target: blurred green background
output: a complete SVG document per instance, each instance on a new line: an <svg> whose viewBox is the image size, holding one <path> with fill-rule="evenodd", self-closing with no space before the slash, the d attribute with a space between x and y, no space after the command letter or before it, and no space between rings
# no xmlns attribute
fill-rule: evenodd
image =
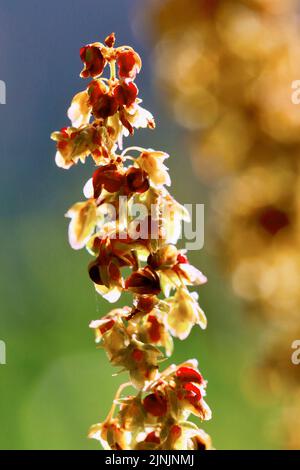
<svg viewBox="0 0 300 470"><path fill-rule="evenodd" d="M5 80L7 88L7 105L0 105L1 203L1 225L0 340L6 341L7 365L0 365L0 449L98 449L97 443L86 438L88 427L106 416L118 384L126 380L125 374L115 377L104 353L95 349L93 336L88 327L89 322L107 312L111 306L96 295L86 273L88 253L72 251L67 242L67 221L62 216L72 203L82 198L81 190L91 171L91 165L79 165L69 172L56 168L54 162L55 147L49 138L50 132L67 124L66 110L73 95L85 86L79 78L81 66L78 51L83 44L102 39L113 30L117 33L118 44L128 43L140 52L145 65L137 81L145 107L155 114L157 125L156 131L140 131L127 143L163 149L172 155L169 162L174 196L183 203L205 203L207 196L193 174L181 132L160 107L160 97L154 86L151 44L136 25L138 12L144 3L133 0L80 0L74 1L0 0L0 79ZM195 356L199 361L200 368L208 382L208 402L213 411L213 420L203 426L212 436L215 447L222 449L259 449L280 447L279 435L269 427L276 416L276 403L262 393L251 373L251 365L255 361L260 332L258 326L245 320L237 300L233 298L226 280L222 278L209 251L209 239L205 240L204 250L191 253L191 259L209 278L208 284L200 289L200 303L206 312L209 322L207 330L194 329L188 340L175 342L175 352L172 361L179 362ZM210 208L206 204L206 218Z"/></svg>

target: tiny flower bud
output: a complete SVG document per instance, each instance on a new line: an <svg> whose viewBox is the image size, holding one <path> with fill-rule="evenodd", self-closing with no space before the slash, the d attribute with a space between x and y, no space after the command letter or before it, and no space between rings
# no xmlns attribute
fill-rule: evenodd
<svg viewBox="0 0 300 470"><path fill-rule="evenodd" d="M103 188L107 191L113 193L120 190L120 189L123 184L124 180L124 176L117 168L116 164L110 164L99 167L94 173L92 179L94 191L94 197L97 199L100 195Z"/></svg>
<svg viewBox="0 0 300 470"><path fill-rule="evenodd" d="M114 46L115 42L115 33L113 32L105 38L105 41L104 41L108 48L109 46L110 48Z"/></svg>
<svg viewBox="0 0 300 470"><path fill-rule="evenodd" d="M114 89L113 95L116 99L120 105L125 105L123 106L129 107L134 103L137 97L138 93L138 89L136 85L132 82L127 83L125 81L124 83L117 85Z"/></svg>
<svg viewBox="0 0 300 470"><path fill-rule="evenodd" d="M99 47L91 45L84 46L80 50L80 57L84 64L84 68L80 74L82 78L95 77L101 75L105 66L106 62Z"/></svg>

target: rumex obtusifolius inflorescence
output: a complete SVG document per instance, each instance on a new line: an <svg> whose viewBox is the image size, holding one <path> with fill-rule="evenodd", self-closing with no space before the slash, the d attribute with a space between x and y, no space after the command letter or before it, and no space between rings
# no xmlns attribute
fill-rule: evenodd
<svg viewBox="0 0 300 470"><path fill-rule="evenodd" d="M95 331L96 343L101 343L111 364L129 373L130 381L121 386L115 397L112 407L105 421L90 428L89 436L100 441L105 449L123 450L164 449L211 449L210 437L188 419L191 413L203 420L211 419L211 411L204 400L206 383L199 371L195 358L178 366L172 365L160 373L159 366L163 359L172 355L173 337L185 339L195 324L206 328L206 318L197 301L197 294L189 292L188 287L206 283L206 277L189 263L185 250L177 249L178 227L182 221L188 219L189 214L171 195L166 188L172 183L164 161L169 157L165 152L137 147L123 148L123 138L133 134L136 128L155 128L153 116L141 106L135 79L141 68L141 59L133 49L127 46L115 47L115 37L113 33L102 43L93 43L81 48L80 56L84 66L80 77L90 80L85 90L75 95L67 113L72 125L53 133L52 137L57 143L56 163L60 167L67 169L91 156L96 166L91 179L85 184L84 193L86 200L73 205L65 215L71 219L69 227L69 242L74 249L86 248L93 257L88 267L88 272L97 292L110 302L116 302L124 292L132 293L132 305L115 309L100 319L91 322L90 327ZM131 384L137 391L136 395L125 396L124 389ZM137 220L135 213L136 205L145 209L144 215ZM110 73L107 79L102 75L107 68Z"/></svg>

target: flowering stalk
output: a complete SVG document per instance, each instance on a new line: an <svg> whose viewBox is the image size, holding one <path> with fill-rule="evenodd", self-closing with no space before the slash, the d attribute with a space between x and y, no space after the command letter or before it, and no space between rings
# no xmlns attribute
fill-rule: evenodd
<svg viewBox="0 0 300 470"><path fill-rule="evenodd" d="M185 251L177 249L175 245L179 237L178 226L189 217L185 208L175 201L166 188L171 182L164 160L169 156L164 152L136 147L122 148L122 138L133 134L135 128L155 128L153 116L140 106L137 87L134 81L141 68L141 59L133 49L127 46L115 47L115 37L113 33L105 39L105 43L92 43L80 49L80 56L84 64L81 77L91 79L86 89L75 96L67 113L73 125L51 135L57 142L56 164L66 170L91 155L97 167L84 188L85 201L74 204L65 215L71 219L69 227L69 242L74 249L86 248L94 257L87 270L97 292L110 302L116 302L124 291L132 294L132 306L115 309L101 319L91 322L90 326L95 332L96 342L104 348L111 364L129 373L130 381L121 386L105 421L92 427L88 436L100 441L104 449L210 449L211 445L209 436L187 419L191 413L203 420L211 419L211 412L204 400L206 383L197 368L197 362L194 358L179 366L173 365L159 373L160 362L171 355L173 347L172 337L186 339L195 323L206 328L206 318L197 301L197 294L189 292L188 287L206 283L205 275L189 264ZM138 390L136 395L124 396L124 390L130 384ZM138 220L134 217L137 206L146 209ZM111 76L104 78L102 74L108 64Z"/></svg>

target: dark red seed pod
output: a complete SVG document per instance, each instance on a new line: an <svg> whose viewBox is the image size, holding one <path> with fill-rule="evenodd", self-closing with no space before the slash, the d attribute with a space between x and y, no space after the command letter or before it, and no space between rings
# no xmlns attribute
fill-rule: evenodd
<svg viewBox="0 0 300 470"><path fill-rule="evenodd" d="M120 105L123 105L127 107L131 106L135 101L138 94L138 89L136 85L132 82L126 83L124 81L124 83L117 85L114 90L113 95L117 100Z"/></svg>
<svg viewBox="0 0 300 470"><path fill-rule="evenodd" d="M160 444L160 438L156 435L154 431L153 431L148 434L147 435L144 441L145 442L153 443L158 444Z"/></svg>
<svg viewBox="0 0 300 470"><path fill-rule="evenodd" d="M108 331L114 326L115 322L113 319L111 319L109 320L100 327L99 329L102 335Z"/></svg>
<svg viewBox="0 0 300 470"><path fill-rule="evenodd" d="M178 379L183 382L192 382L200 384L203 382L203 378L201 374L196 370L192 368L183 366L183 367L178 368L175 374Z"/></svg>
<svg viewBox="0 0 300 470"><path fill-rule="evenodd" d="M133 51L124 51L120 53L119 54L117 58L117 63L119 71L119 76L123 78L129 78L134 79L137 73L139 72L141 64L141 61L138 55Z"/></svg>
<svg viewBox="0 0 300 470"><path fill-rule="evenodd" d="M106 37L104 43L105 41L106 46L111 47L113 47L115 43L115 34L113 31L111 34Z"/></svg>
<svg viewBox="0 0 300 470"><path fill-rule="evenodd" d="M103 284L100 273L100 268L99 263L96 259L89 264L88 269L89 275L92 281L96 284L101 285Z"/></svg>
<svg viewBox="0 0 300 470"><path fill-rule="evenodd" d="M101 97L102 96L107 92L107 90L105 86L101 81L97 80L92 80L94 81L90 82L87 89L89 97L89 102L91 106L94 106Z"/></svg>
<svg viewBox="0 0 300 470"><path fill-rule="evenodd" d="M136 348L132 351L132 355L131 355L133 360L138 363L142 361L144 357L144 352Z"/></svg>
<svg viewBox="0 0 300 470"><path fill-rule="evenodd" d="M160 341L161 339L161 325L157 319L155 315L149 315L148 320L148 321L150 324L150 326L148 330L149 337L151 341L151 342L156 343Z"/></svg>
<svg viewBox="0 0 300 470"><path fill-rule="evenodd" d="M201 392L198 387L191 382L187 382L189 383L185 383L183 387L186 392L186 396L188 399L192 399L193 402L198 402L202 397Z"/></svg>
<svg viewBox="0 0 300 470"><path fill-rule="evenodd" d="M117 166L114 164L109 164L98 168L94 173L92 179L94 191L94 197L98 198L101 193L103 187L107 191L112 193L119 191L124 181L124 176L121 172L117 170Z"/></svg>
<svg viewBox="0 0 300 470"><path fill-rule="evenodd" d="M188 260L186 256L180 253L179 253L177 257L177 262L180 264L187 264L188 262Z"/></svg>
<svg viewBox="0 0 300 470"><path fill-rule="evenodd" d="M153 309L154 307L157 303L157 298L154 296L148 296L150 295L143 296L143 295L138 297L138 302L137 300L136 308L140 311L144 312L145 313L150 313Z"/></svg>
<svg viewBox="0 0 300 470"><path fill-rule="evenodd" d="M109 117L109 116L113 116L118 110L119 106L117 99L113 96L112 96L107 93L99 97L99 98L95 103L92 108L92 111L95 118L101 119L105 119Z"/></svg>
<svg viewBox="0 0 300 470"><path fill-rule="evenodd" d="M101 75L105 66L106 62L101 51L99 47L87 45L80 49L80 57L83 62L85 66L81 73L82 78L95 77Z"/></svg>
<svg viewBox="0 0 300 470"><path fill-rule="evenodd" d="M149 414L151 414L156 417L161 417L165 415L168 407L166 398L161 395L156 394L152 393L146 397L145 398L143 402L144 407Z"/></svg>
<svg viewBox="0 0 300 470"><path fill-rule="evenodd" d="M125 288L135 293L140 294L150 294L154 295L159 294L161 290L159 277L156 272L151 269L151 268L146 266L146 267L134 272L126 279L125 284Z"/></svg>
<svg viewBox="0 0 300 470"><path fill-rule="evenodd" d="M175 424L170 428L170 432L172 439L176 440L181 436L182 432L182 430L180 426Z"/></svg>
<svg viewBox="0 0 300 470"><path fill-rule="evenodd" d="M127 170L125 177L125 192L130 193L142 193L148 190L150 186L147 173L139 168L132 167Z"/></svg>

